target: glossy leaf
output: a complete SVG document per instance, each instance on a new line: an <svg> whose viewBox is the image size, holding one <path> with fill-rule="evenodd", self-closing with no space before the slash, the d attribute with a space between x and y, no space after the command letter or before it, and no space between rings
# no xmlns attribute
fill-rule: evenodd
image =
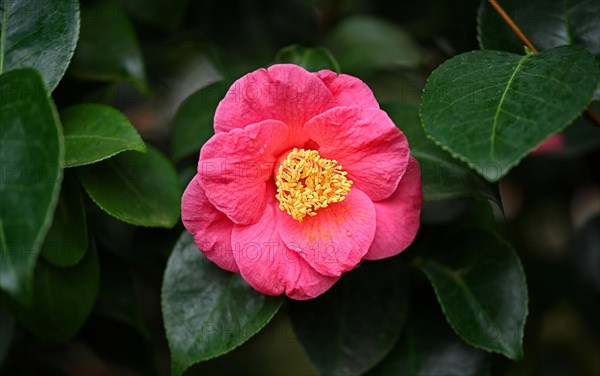
<svg viewBox="0 0 600 376"><path fill-rule="evenodd" d="M10 348L12 342L15 326L15 320L11 314L4 305L0 301L0 369L2 366L2 364Z"/></svg>
<svg viewBox="0 0 600 376"><path fill-rule="evenodd" d="M123 9L114 0L94 2L92 5L81 7L81 34L70 69L69 73L82 78L105 81L129 81L137 84L139 88L146 90L146 83L144 63L134 28Z"/></svg>
<svg viewBox="0 0 600 376"><path fill-rule="evenodd" d="M409 103L396 103L382 106L394 122L407 136L412 156L418 160L421 169L424 200L440 200L476 196L492 200L501 206L501 200L497 185L488 182L469 168L466 164L454 158L427 137L421 125L417 104Z"/></svg>
<svg viewBox="0 0 600 376"><path fill-rule="evenodd" d="M180 211L181 188L177 174L172 164L158 151L149 145L145 154L133 151L123 152L112 158L80 169L80 177L86 191L95 203L109 214L125 222L135 225L153 227L173 227L179 219Z"/></svg>
<svg viewBox="0 0 600 376"><path fill-rule="evenodd" d="M95 248L92 242L85 257L76 266L65 268L55 267L41 259L36 266L32 307L28 307L9 301L9 307L13 312L19 323L44 341L57 342L65 342L71 339L86 321L94 305L98 290L99 278L98 260Z"/></svg>
<svg viewBox="0 0 600 376"><path fill-rule="evenodd" d="M79 32L79 3L75 0L0 0L0 56L0 73L23 68L33 68L40 72L44 80L46 88L51 92L56 87L63 76L72 57L77 43Z"/></svg>
<svg viewBox="0 0 600 376"><path fill-rule="evenodd" d="M386 261L365 263L355 270L345 275L332 289L316 299L298 302L290 302L289 311L297 337L320 375L360 375L370 369L385 357L397 340L403 328L408 305L407 284L402 269L396 259Z"/></svg>
<svg viewBox="0 0 600 376"><path fill-rule="evenodd" d="M43 240L51 224L61 185L64 151L62 131L56 110L45 88L41 76L31 68L3 73L0 77L0 91L2 98L0 106L0 158L2 165L0 188L0 288L22 302L27 302L30 296L34 266Z"/></svg>
<svg viewBox="0 0 600 376"><path fill-rule="evenodd" d="M71 107L61 112L61 118L63 126L65 139L65 167L74 167L98 162L126 150L145 151L146 147L140 136L124 114L109 106L96 104L83 104Z"/></svg>
<svg viewBox="0 0 600 376"><path fill-rule="evenodd" d="M550 136L560 131L573 121L589 103L599 78L596 62L590 53L579 47L565 46L523 56L497 51L475 51L459 55L445 62L432 73L424 90L421 108L421 114L424 127L436 142L469 165L490 181L497 181L503 176L534 148Z"/></svg>
<svg viewBox="0 0 600 376"><path fill-rule="evenodd" d="M53 221L42 246L41 254L44 259L55 266L64 267L73 266L82 260L88 247L88 237L85 211L82 198L80 184L75 178L67 175L64 180L57 207L55 211Z"/></svg>
<svg viewBox="0 0 600 376"><path fill-rule="evenodd" d="M178 110L174 122L172 138L172 151L173 159L177 161L185 157L192 155L198 156L201 147L214 133L213 122L215 111L218 104L224 97L228 87L224 82L218 82L207 86L195 92L184 101Z"/></svg>
<svg viewBox="0 0 600 376"><path fill-rule="evenodd" d="M368 16L357 16L343 19L331 32L327 37L325 44L338 60L343 72L350 73L359 73L382 69L390 69L404 67L416 67L420 65L424 57L423 52L410 34L389 21Z"/></svg>
<svg viewBox="0 0 600 376"><path fill-rule="evenodd" d="M528 309L528 294L524 271L519 259L511 247L492 233L485 229L456 229L435 237L430 246L430 253L420 266L432 284L439 302L449 323L457 334L472 346L492 352L500 353L511 359L519 359L523 356L522 344L523 332Z"/></svg>
<svg viewBox="0 0 600 376"><path fill-rule="evenodd" d="M171 354L171 373L176 376L181 375L187 368L196 363L213 358L228 352L239 346L259 331L268 323L278 310L282 301L282 297L271 297L258 293L243 280L240 275L224 271L206 259L195 244L191 235L185 232L178 241L169 259L163 280L162 293L162 311Z"/></svg>
<svg viewBox="0 0 600 376"><path fill-rule="evenodd" d="M341 73L339 64L330 51L323 47L310 48L297 45L290 45L280 50L275 57L275 63L287 63L299 65L309 71L314 72L325 69L329 69L338 73Z"/></svg>
<svg viewBox="0 0 600 376"><path fill-rule="evenodd" d="M564 45L577 45L588 49L600 62L600 21L600 2L593 0L579 0L575 1L555 0L547 0L542 2L533 0L502 0L502 6L531 41L535 47L541 50L548 49ZM502 50L517 53L522 53L524 45L497 13L486 1L482 1L478 16L478 39L482 49ZM595 100L600 100L600 85L595 92Z"/></svg>
<svg viewBox="0 0 600 376"><path fill-rule="evenodd" d="M448 326L442 315L422 307L419 307L411 311L402 336L388 356L369 373L368 376L386 376L391 375L414 376L429 376L433 375L456 376L476 376L489 374L489 366L488 355L484 352L469 346L459 339Z"/></svg>

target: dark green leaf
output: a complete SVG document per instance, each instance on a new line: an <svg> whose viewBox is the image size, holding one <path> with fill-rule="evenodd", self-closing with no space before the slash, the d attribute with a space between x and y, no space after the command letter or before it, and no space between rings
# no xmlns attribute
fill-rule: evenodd
<svg viewBox="0 0 600 376"><path fill-rule="evenodd" d="M95 80L110 81L129 81L137 84L140 89L146 90L146 83L144 63L133 26L122 8L113 0L107 1L98 1L87 7L81 7L81 34L69 72L78 77Z"/></svg>
<svg viewBox="0 0 600 376"><path fill-rule="evenodd" d="M502 0L502 6L531 41L535 47L541 50L548 49L564 45L578 45L586 48L600 61L600 22L600 3L596 0L579 0L575 1L557 0L546 0L542 2L534 0ZM523 44L510 28L486 1L482 1L478 17L478 36L481 49L502 50L517 53L523 53ZM600 100L600 85L595 92L595 100Z"/></svg>
<svg viewBox="0 0 600 376"><path fill-rule="evenodd" d="M42 74L48 92L54 90L63 76L73 55L79 34L79 3L75 0L0 0L0 55L0 73L21 68L34 68Z"/></svg>
<svg viewBox="0 0 600 376"><path fill-rule="evenodd" d="M430 253L421 266L434 288L435 292L448 321L458 335L473 346L488 351L501 353L512 359L519 359L523 356L522 345L523 332L528 309L528 294L524 271L519 259L511 247L495 235L486 230L474 229L455 229L436 237L430 247Z"/></svg>
<svg viewBox="0 0 600 376"><path fill-rule="evenodd" d="M203 144L214 134L213 121L216 108L227 92L228 86L222 82L218 82L207 86L195 92L184 101L178 110L174 122L172 141L172 152L174 160L178 160L191 155L199 155L199 151Z"/></svg>
<svg viewBox="0 0 600 376"><path fill-rule="evenodd" d="M2 163L0 187L0 288L22 302L27 302L30 297L34 266L43 240L51 224L61 185L64 150L62 131L56 110L46 91L42 78L31 68L3 73L0 77L0 95L2 99L0 106L0 159Z"/></svg>
<svg viewBox="0 0 600 376"><path fill-rule="evenodd" d="M41 254L44 259L55 266L64 267L73 266L81 261L88 247L88 237L85 211L81 194L81 189L78 181L67 175L64 180L58 204L54 214L54 218L51 226L42 245Z"/></svg>
<svg viewBox="0 0 600 376"><path fill-rule="evenodd" d="M440 200L473 196L481 197L492 200L501 206L500 196L497 185L486 181L462 162L454 158L447 152L443 150L427 137L421 125L418 112L418 105L410 103L394 103L383 107L395 123L407 136L412 156L418 160L421 169L424 200Z"/></svg>
<svg viewBox="0 0 600 376"><path fill-rule="evenodd" d="M36 265L33 296L33 304L30 308L11 301L7 302L19 323L44 341L59 342L65 342L72 338L86 321L93 307L98 290L99 278L99 272L97 254L92 241L85 256L80 263L72 267L64 268L56 267L40 259Z"/></svg>
<svg viewBox="0 0 600 376"><path fill-rule="evenodd" d="M80 177L86 191L95 203L109 214L125 222L135 225L153 227L173 227L179 219L180 207L181 188L177 174L172 164L158 151L152 147L148 146L146 153L131 151L123 152L112 158L80 169Z"/></svg>
<svg viewBox="0 0 600 376"><path fill-rule="evenodd" d="M445 62L432 73L424 90L421 108L421 114L424 126L433 139L469 165L490 181L497 181L534 148L550 136L560 131L573 121L589 103L599 78L596 62L591 54L580 47L565 46L524 56L498 51L475 51L459 55Z"/></svg>
<svg viewBox="0 0 600 376"><path fill-rule="evenodd" d="M412 308L402 336L388 356L367 375L372 376L380 376L396 375L407 376L430 376L434 375L457 376L485 375L489 374L489 365L487 353L468 346L458 338L450 329L441 314L433 312L422 306L417 309Z"/></svg>
<svg viewBox="0 0 600 376"><path fill-rule="evenodd" d="M287 63L299 65L309 71L314 72L325 69L328 69L340 73L341 72L339 64L328 49L321 47L309 48L298 45L290 45L280 50L275 57L275 63Z"/></svg>
<svg viewBox="0 0 600 376"><path fill-rule="evenodd" d="M600 55L600 22L600 4L595 0L581 0L565 2L564 0L546 0L542 2L534 0L503 0L501 4L505 10L528 37L536 48L543 50L565 45L578 45L586 48L595 55ZM521 54L523 50L523 44L510 28L487 2L483 1L479 10L478 21L478 35L481 49L502 50Z"/></svg>
<svg viewBox="0 0 600 376"><path fill-rule="evenodd" d="M243 280L239 275L224 271L206 259L195 244L191 235L186 232L180 238L172 253L167 265L162 286L162 311L171 354L171 364L172 374L176 376L181 375L187 368L196 363L213 358L228 352L239 346L264 327L271 319L280 307L282 301L282 297L271 297L258 293Z"/></svg>
<svg viewBox="0 0 600 376"><path fill-rule="evenodd" d="M338 60L343 72L354 73L361 73L381 69L389 69L401 67L416 67L420 65L423 59L423 52L410 34L394 24L382 19L366 16L355 16L342 20L332 31L326 39L326 45Z"/></svg>
<svg viewBox="0 0 600 376"><path fill-rule="evenodd" d="M10 348L12 341L14 332L15 324L15 320L11 314L0 301L0 369L5 358Z"/></svg>
<svg viewBox="0 0 600 376"><path fill-rule="evenodd" d="M122 113L110 106L95 104L83 104L71 107L61 112L61 117L65 138L65 167L74 167L98 162L126 150L134 150L144 152L146 147L136 130Z"/></svg>
<svg viewBox="0 0 600 376"><path fill-rule="evenodd" d="M360 375L370 369L385 357L399 337L403 327L408 305L406 282L403 271L397 260L364 263L357 269L345 275L331 290L319 297L309 301L291 302L289 310L295 332L317 370L321 375Z"/></svg>

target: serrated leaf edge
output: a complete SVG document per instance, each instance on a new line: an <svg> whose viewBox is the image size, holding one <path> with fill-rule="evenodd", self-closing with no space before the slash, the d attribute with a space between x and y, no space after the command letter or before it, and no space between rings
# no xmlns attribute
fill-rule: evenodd
<svg viewBox="0 0 600 376"><path fill-rule="evenodd" d="M496 177L489 178L484 172L479 170L476 165L467 158L457 153L447 146L435 139L429 132L425 126L422 112L423 102L419 105L419 117L421 121L421 125L425 132L427 137L444 150L450 153L455 158L464 162L474 171L488 182L495 183L501 180L510 170L519 165L524 158L530 154L532 150L541 145L547 139L563 131L578 118L579 118L593 99L593 95L596 89L595 87L591 94L590 99L586 105L561 127L554 132L548 135L536 145L519 155L514 162L507 164L505 168L499 171ZM504 51L488 50L475 50L454 56L438 66L434 71L459 56L485 51L492 51L519 56L519 55ZM424 93L433 72L427 79L425 86L422 92ZM596 81L596 87L600 78L600 70L598 70ZM572 47L587 50L583 48L574 46L569 46ZM558 49L565 46L559 46ZM598 66L598 64L594 58L594 60Z"/></svg>
<svg viewBox="0 0 600 376"><path fill-rule="evenodd" d="M525 288L527 294L525 304L525 313L521 327L519 329L519 341L521 345L520 352L516 356L512 356L504 352L493 349L489 349L481 345L475 343L466 338L462 335L454 324L449 318L444 305L441 300L439 292L437 288L431 279L428 273L424 271L423 264L417 266L425 274L431 285L435 293L436 299L440 306L446 320L453 330L461 339L472 347L480 349L489 353L497 353L503 355L512 360L518 360L522 359L524 355L523 348L524 329L529 313L529 295L525 272L521 261L510 244L493 232L482 229L479 230L495 237L500 243L507 247L511 254L517 262L517 264L522 276L522 282Z"/></svg>

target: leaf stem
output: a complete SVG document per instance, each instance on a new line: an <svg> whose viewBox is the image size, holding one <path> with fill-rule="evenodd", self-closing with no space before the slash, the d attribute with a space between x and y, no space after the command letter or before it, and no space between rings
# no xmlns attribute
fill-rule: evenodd
<svg viewBox="0 0 600 376"><path fill-rule="evenodd" d="M522 42L524 44L531 50L535 52L538 51L532 43L506 12L497 2L496 0L488 0L489 4L491 5L507 24L518 37Z"/></svg>
<svg viewBox="0 0 600 376"><path fill-rule="evenodd" d="M496 11L517 36L521 41L524 44L532 51L537 52L537 49L518 26L506 12L502 7L496 0L488 0L488 2ZM589 120L591 120L596 126L600 126L600 115L593 111L592 107L588 107L585 112Z"/></svg>

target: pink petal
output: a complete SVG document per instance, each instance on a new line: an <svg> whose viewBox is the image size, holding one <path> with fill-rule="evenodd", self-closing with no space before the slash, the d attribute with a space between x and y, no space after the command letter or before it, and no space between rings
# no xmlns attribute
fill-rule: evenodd
<svg viewBox="0 0 600 376"><path fill-rule="evenodd" d="M354 105L365 108L379 108L379 105L372 91L364 82L357 78L346 74L338 74L329 70L322 70L314 74L321 79L333 95L337 102L337 106L349 106Z"/></svg>
<svg viewBox="0 0 600 376"><path fill-rule="evenodd" d="M242 277L259 292L270 295L279 295L285 292L288 297L295 299L302 300L316 297L326 291L336 282L338 278L321 275L317 272L295 252L289 249L281 239L278 229L281 225L278 204L274 196L274 189L272 189L268 203L258 222L247 226L235 225L232 234L232 240L235 251L235 255Z"/></svg>
<svg viewBox="0 0 600 376"><path fill-rule="evenodd" d="M225 132L238 128L243 128L251 124L260 122L267 119L281 120L290 126L290 130L299 144L307 140L301 138L301 129L305 122L316 115L336 105L336 101L328 89L319 78L299 66L290 64L271 65L268 69L259 69L242 77L233 84L224 98L217 107L214 120L215 132Z"/></svg>
<svg viewBox="0 0 600 376"><path fill-rule="evenodd" d="M374 202L376 213L376 233L372 244L364 259L373 260L390 257L400 253L412 243L420 226L420 215L422 200L421 177L420 169L417 161L411 157L406 171L395 192L388 198L382 201Z"/></svg>
<svg viewBox="0 0 600 376"><path fill-rule="evenodd" d="M372 108L362 108L355 106L349 107L337 107L315 117L308 122L304 128L308 136L319 145L318 151L322 157L337 160L348 173L348 178L354 182L354 187L363 191L375 202L389 197L395 190L407 167L409 156L408 142L405 136L394 124L384 111Z"/></svg>
<svg viewBox="0 0 600 376"><path fill-rule="evenodd" d="M369 197L359 189L353 187L344 201L319 209L316 216L312 217L306 216L301 224L281 210L279 216L283 217L280 227L281 236L289 248L296 251L316 270L322 274L332 276L339 276L344 272L351 270L359 263L368 250L374 238L376 221L374 205Z"/></svg>
<svg viewBox="0 0 600 376"><path fill-rule="evenodd" d="M234 258L231 246L231 236L234 223L215 208L208 200L203 189L200 186L198 182L200 176L196 175L188 185L182 197L182 220L184 225L189 232L194 235L194 240L199 249L203 251L207 258L222 268L234 272L239 272L238 268Z"/></svg>
<svg viewBox="0 0 600 376"><path fill-rule="evenodd" d="M285 123L274 120L266 120L260 123L250 125L243 129L234 129L229 132L216 133L202 148L198 165L199 182L212 204L237 224L250 224L257 221L265 207L265 195L266 183L271 176L276 157L281 151L281 143L288 138L288 127Z"/></svg>

